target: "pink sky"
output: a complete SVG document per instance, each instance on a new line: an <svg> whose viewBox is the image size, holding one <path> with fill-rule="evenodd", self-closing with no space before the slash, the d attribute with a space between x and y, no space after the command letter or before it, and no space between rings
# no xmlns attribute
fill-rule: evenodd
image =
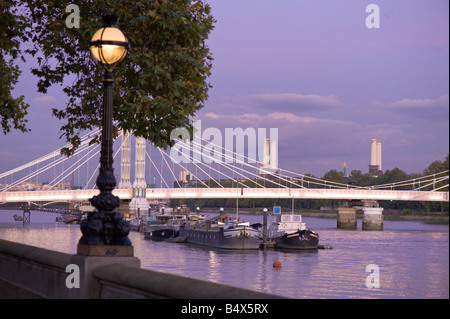
<svg viewBox="0 0 450 319"><path fill-rule="evenodd" d="M408 173L420 172L434 160L443 160L449 151L449 2L445 0L373 0L365 2L358 0L208 0L217 23L207 43L211 49L214 57L211 81L210 99L196 117L202 120L202 128L215 127L222 129L229 127L277 127L279 131L279 166L301 173L310 173L320 176L331 169L341 170L343 162L348 164L347 172L357 169L367 173L370 157L370 144L373 137L383 142L383 169L401 168ZM63 145L64 141L58 139L60 123L51 116L51 108L64 104L65 98L60 87L54 87L45 95L37 93L36 82L24 65L22 77L16 88L17 95L22 94L31 105L29 122L32 133L24 134L15 132L0 138L0 173L43 155ZM372 2L380 7L380 29L368 29L365 24L366 16L365 8Z"/></svg>

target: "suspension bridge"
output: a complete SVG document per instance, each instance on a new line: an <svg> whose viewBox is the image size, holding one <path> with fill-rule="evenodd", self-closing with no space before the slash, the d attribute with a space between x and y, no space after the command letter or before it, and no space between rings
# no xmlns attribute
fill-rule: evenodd
<svg viewBox="0 0 450 319"><path fill-rule="evenodd" d="M114 158L121 154L120 169L116 169L118 181L114 194L123 200L130 200L134 205L145 207L149 200L163 200L176 198L264 198L315 199L334 199L376 201L380 200L401 201L448 201L448 170L439 173L398 182L380 185L364 187L328 181L276 167L269 154L269 148L265 145L262 160L255 160L207 140L188 141L178 140L176 154L179 160L175 161L169 151L157 148L147 153L146 142L141 138L136 137L135 178L131 183L131 134L121 132L116 141L117 146ZM98 129L83 136L79 147L71 158L61 155L59 149L25 164L0 174L0 203L17 202L42 202L85 201L99 193L93 182L98 173L98 156L101 145L89 143L93 136L101 133ZM148 177L153 183L150 188L146 181L145 159L150 161ZM43 176L52 180L44 183L37 183ZM80 176L85 170L86 176L81 187ZM183 172L181 180L176 177L176 172ZM158 164L154 159L158 154L160 159ZM77 173L77 184L73 181ZM200 157L203 161L193 160ZM156 177L160 183L157 187ZM91 160L97 160L94 165ZM66 182L71 179L71 183Z"/></svg>

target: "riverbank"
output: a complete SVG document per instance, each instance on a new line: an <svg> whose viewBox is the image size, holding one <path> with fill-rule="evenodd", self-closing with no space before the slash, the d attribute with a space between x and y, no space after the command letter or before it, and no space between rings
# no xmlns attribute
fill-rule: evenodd
<svg viewBox="0 0 450 319"><path fill-rule="evenodd" d="M449 211L439 212L413 211L407 210L384 210L383 213L384 220L401 221L416 221L431 224L438 224L449 225ZM305 217L324 218L337 218L338 211L337 210L308 210L294 211ZM239 214L258 215L262 215L263 213L261 208L239 208ZM216 208L204 208L203 211L210 213L218 213ZM357 210L357 218L362 218L363 214L363 210ZM225 209L225 213L235 214L235 209Z"/></svg>

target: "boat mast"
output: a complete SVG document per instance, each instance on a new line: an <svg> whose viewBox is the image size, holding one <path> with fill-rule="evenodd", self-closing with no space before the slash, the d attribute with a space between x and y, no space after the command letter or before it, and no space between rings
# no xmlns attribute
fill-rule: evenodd
<svg viewBox="0 0 450 319"><path fill-rule="evenodd" d="M237 190L236 205L236 222L238 225L238 202L239 190L239 186L238 179L236 179Z"/></svg>
<svg viewBox="0 0 450 319"><path fill-rule="evenodd" d="M291 215L295 214L294 213L294 196L292 196L292 204Z"/></svg>

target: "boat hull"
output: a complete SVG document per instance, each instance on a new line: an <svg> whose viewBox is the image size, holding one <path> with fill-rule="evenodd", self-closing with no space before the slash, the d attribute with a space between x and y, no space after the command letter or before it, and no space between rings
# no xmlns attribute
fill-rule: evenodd
<svg viewBox="0 0 450 319"><path fill-rule="evenodd" d="M303 250L318 249L319 239L319 235L313 231L307 230L300 230L296 232L289 234L284 234L280 236L273 238L276 244L276 248L288 249Z"/></svg>
<svg viewBox="0 0 450 319"><path fill-rule="evenodd" d="M81 220L80 218L71 218L73 219L69 219L65 221L63 221L67 224L80 224Z"/></svg>
<svg viewBox="0 0 450 319"><path fill-rule="evenodd" d="M148 228L144 233L144 238L148 239L159 240L164 240L168 238L173 238L177 236L179 227L172 226L168 225L162 225L160 226L156 226L148 227Z"/></svg>
<svg viewBox="0 0 450 319"><path fill-rule="evenodd" d="M259 237L259 233L252 228L243 226L245 227L237 227L233 229L227 229L225 230L221 228L217 229L194 229L180 228L179 233L179 237L185 237L187 243L197 244L216 248L240 250L259 249L259 245L260 241Z"/></svg>

